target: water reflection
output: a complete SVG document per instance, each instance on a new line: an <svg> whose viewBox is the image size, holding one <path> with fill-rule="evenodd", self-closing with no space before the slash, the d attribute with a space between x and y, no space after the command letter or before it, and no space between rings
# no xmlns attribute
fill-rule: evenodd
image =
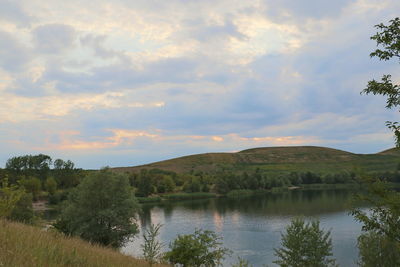
<svg viewBox="0 0 400 267"><path fill-rule="evenodd" d="M225 260L224 265L229 266L239 256L248 260L255 266L261 266L266 263L273 267L272 261L275 259L272 248L280 246L280 234L293 217L303 215L309 218L315 217L321 219L321 226L327 229L332 229L332 237L334 245L334 254L342 266L355 266L357 251L355 247L357 237L360 231L360 226L347 213L350 199L354 193L348 190L325 190L291 191L280 193L272 193L239 199L233 199L225 198L162 203L155 205L143 204L143 214L139 217L142 230L152 223L160 223L164 225L160 233L160 239L166 244L175 239L176 235L192 233L195 228L211 229L224 237L224 245L234 251L234 258ZM123 252L139 256L140 252L141 237L138 238L123 248Z"/></svg>

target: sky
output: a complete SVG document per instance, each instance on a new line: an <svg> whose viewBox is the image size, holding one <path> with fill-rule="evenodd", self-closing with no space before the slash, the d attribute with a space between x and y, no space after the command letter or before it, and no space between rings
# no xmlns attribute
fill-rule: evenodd
<svg viewBox="0 0 400 267"><path fill-rule="evenodd" d="M377 31L373 26L379 23L386 23L400 14L400 0L308 0L300 1L278 0L201 0L118 0L112 1L0 0L0 167L4 166L8 158L28 154L46 154L54 158L70 159L80 168L98 168L106 166L133 166L186 155L209 152L233 152L255 147L306 145L331 147L357 153L375 153L394 146L393 134L385 126L386 120L398 120L398 111L385 109L385 97L359 94L370 79L379 79L384 74L391 74L395 82L400 82L400 64L396 60L383 62L368 56L377 46L370 38Z"/></svg>

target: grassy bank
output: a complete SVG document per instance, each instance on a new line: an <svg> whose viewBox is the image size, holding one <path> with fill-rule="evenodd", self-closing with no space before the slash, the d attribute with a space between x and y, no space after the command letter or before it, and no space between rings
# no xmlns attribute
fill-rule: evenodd
<svg viewBox="0 0 400 267"><path fill-rule="evenodd" d="M167 200L188 200L197 199L212 198L218 196L214 193L198 192L194 193L179 193L169 194L163 195L163 198Z"/></svg>
<svg viewBox="0 0 400 267"><path fill-rule="evenodd" d="M150 197L136 197L136 199L137 199L139 203L155 203L163 201L161 200L163 199L159 196L154 196Z"/></svg>
<svg viewBox="0 0 400 267"><path fill-rule="evenodd" d="M301 185L300 189L304 190L308 190L308 189L312 190L323 189L358 189L360 188L360 184L354 183L348 183L346 184L313 184Z"/></svg>
<svg viewBox="0 0 400 267"><path fill-rule="evenodd" d="M203 192L189 193L179 193L165 194L160 196L142 197L137 197L139 203L155 203L165 201L169 201L190 200L211 198L220 197L237 198L250 197L256 195L272 193L278 193L285 192L289 190L318 190L341 189L357 189L361 187L357 184L309 184L305 185L301 185L297 187L276 187L268 190L264 189L250 190L252 189L244 189L232 190L225 194L207 193Z"/></svg>
<svg viewBox="0 0 400 267"><path fill-rule="evenodd" d="M47 232L39 228L22 224L0 220L0 266L86 266L125 266L148 267L149 265L146 261L137 259L121 254L118 251L91 244L77 238L68 238L58 233L52 232ZM168 266L166 265L153 265L156 266Z"/></svg>

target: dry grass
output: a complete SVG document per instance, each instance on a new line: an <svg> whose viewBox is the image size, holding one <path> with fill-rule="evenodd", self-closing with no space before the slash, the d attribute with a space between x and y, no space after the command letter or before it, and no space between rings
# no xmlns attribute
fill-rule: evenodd
<svg viewBox="0 0 400 267"><path fill-rule="evenodd" d="M90 244L77 238L68 238L56 232L47 232L39 228L22 224L0 220L0 266L27 266L31 267L40 266L83 266L87 267L92 266L127 266L146 267L150 266L146 261L136 259L132 257L124 255L115 250L109 249L99 246ZM168 266L166 265L152 265L155 266Z"/></svg>

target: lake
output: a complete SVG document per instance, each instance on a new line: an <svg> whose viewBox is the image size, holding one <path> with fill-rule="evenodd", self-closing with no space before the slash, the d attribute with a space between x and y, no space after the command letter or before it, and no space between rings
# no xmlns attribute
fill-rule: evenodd
<svg viewBox="0 0 400 267"><path fill-rule="evenodd" d="M139 219L140 234L122 249L124 253L136 256L141 256L142 232L152 223L159 223L164 224L160 231L159 240L165 244L164 250L168 250L168 245L179 234L192 234L196 228L212 230L222 237L224 246L232 250L233 254L224 260L224 266L228 266L237 261L238 256L247 260L254 266L262 266L266 264L270 266L277 266L272 263L276 259L273 249L280 246L281 233L294 217L303 216L308 220L316 218L320 220L322 229L331 230L334 257L341 266L356 266L358 251L356 245L357 238L361 231L361 225L348 214L353 191L340 189L332 189L330 190L293 190L281 193L273 193L238 199L220 198L189 201L169 202L153 205L147 204L143 206L143 213Z"/></svg>

